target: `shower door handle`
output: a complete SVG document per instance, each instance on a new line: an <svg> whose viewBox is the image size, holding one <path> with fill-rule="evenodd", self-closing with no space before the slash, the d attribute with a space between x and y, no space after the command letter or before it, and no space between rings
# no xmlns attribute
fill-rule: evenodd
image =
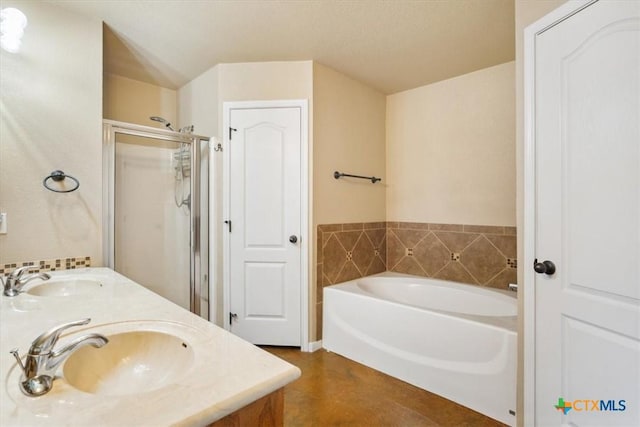
<svg viewBox="0 0 640 427"><path fill-rule="evenodd" d="M289 238L289 241L294 244L297 243L298 239L299 238L295 235L291 235Z"/></svg>

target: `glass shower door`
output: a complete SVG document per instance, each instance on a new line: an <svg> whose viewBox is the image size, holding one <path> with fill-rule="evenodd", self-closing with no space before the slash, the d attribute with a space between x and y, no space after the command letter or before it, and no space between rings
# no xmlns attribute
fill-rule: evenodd
<svg viewBox="0 0 640 427"><path fill-rule="evenodd" d="M115 236L115 270L186 309L190 309L190 214L189 145L182 143L151 140L145 137L116 134L115 155Z"/></svg>
<svg viewBox="0 0 640 427"><path fill-rule="evenodd" d="M124 123L105 121L105 186L106 200L109 210L105 225L107 240L105 247L107 264L118 272L188 310L208 319L208 312L207 201L206 194L207 168L207 140L200 137Z"/></svg>

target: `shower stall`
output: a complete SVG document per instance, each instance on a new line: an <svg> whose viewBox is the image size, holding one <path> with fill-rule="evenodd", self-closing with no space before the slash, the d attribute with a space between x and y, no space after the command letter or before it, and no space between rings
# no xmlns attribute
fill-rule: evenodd
<svg viewBox="0 0 640 427"><path fill-rule="evenodd" d="M206 319L209 317L208 218L209 138L191 134L187 127L176 133L168 124L164 129L107 120L103 120L104 173L104 204L106 214L104 220L105 240L104 244L105 264L154 292Z"/></svg>

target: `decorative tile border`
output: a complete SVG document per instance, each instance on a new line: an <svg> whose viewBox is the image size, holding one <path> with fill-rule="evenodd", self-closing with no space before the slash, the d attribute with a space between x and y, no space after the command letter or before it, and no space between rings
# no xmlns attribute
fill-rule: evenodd
<svg viewBox="0 0 640 427"><path fill-rule="evenodd" d="M0 275L9 274L17 268L25 266L35 266L30 272L36 273L40 272L55 271L91 267L91 257L86 257L81 257L63 258L46 260L32 261L28 261L16 263L4 264L0 264Z"/></svg>

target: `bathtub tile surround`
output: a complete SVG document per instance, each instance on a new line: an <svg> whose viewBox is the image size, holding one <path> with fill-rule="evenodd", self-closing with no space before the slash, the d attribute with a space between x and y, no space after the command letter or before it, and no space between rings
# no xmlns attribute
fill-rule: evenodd
<svg viewBox="0 0 640 427"><path fill-rule="evenodd" d="M517 262L516 227L404 222L373 222L371 223L329 224L319 225L317 229L317 301L322 302L322 287L385 271L392 271L508 290L508 284L517 282Z"/></svg>
<svg viewBox="0 0 640 427"><path fill-rule="evenodd" d="M516 228L512 227L406 222L371 222L367 223L324 224L317 226L316 311L316 338L322 339L323 287L386 271L396 272L508 290L508 284L517 282Z"/></svg>
<svg viewBox="0 0 640 427"><path fill-rule="evenodd" d="M31 265L36 267L30 271L35 273L83 268L91 266L91 257L85 256L81 257L62 258L46 260L29 261L14 263L10 263L0 264L0 275L8 274L17 268Z"/></svg>
<svg viewBox="0 0 640 427"><path fill-rule="evenodd" d="M316 270L316 339L322 339L322 309L323 287L357 278L386 271L386 257L387 251L385 222L371 222L367 223L326 224L317 226L317 252L318 256Z"/></svg>
<svg viewBox="0 0 640 427"><path fill-rule="evenodd" d="M386 222L374 222L372 223L358 223L319 225L317 230L318 248L318 257L317 272L318 282L323 286L339 283L361 277L386 271Z"/></svg>
<svg viewBox="0 0 640 427"><path fill-rule="evenodd" d="M397 272L447 280L476 285L487 286L507 290L509 283L516 283L517 277L516 231L515 227L399 222L387 222L387 270Z"/></svg>

